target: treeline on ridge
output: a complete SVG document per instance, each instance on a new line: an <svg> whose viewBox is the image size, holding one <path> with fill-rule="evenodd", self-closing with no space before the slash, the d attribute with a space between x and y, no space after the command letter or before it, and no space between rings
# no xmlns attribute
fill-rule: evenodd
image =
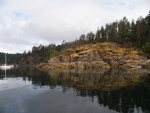
<svg viewBox="0 0 150 113"><path fill-rule="evenodd" d="M20 59L21 61L22 56L23 55L19 53L15 54L11 54L0 52L0 65L4 64L5 62L5 53L7 56L6 63L9 64L18 64L19 62Z"/></svg>
<svg viewBox="0 0 150 113"><path fill-rule="evenodd" d="M120 21L116 21L109 24L106 24L104 28L104 26L101 26L101 28L98 28L96 33L90 32L85 35L86 34L81 34L81 36L77 39L76 40L71 42L66 42L64 39L61 45L49 44L48 46L40 45L38 47L34 46L32 49L32 51L26 52L23 53L25 59L26 58L29 56L32 56L37 63L37 61L42 62L46 62L52 57L58 55L61 51L74 46L78 46L80 45L93 43L102 42L106 42L106 41L119 43L120 44L124 47L136 47L143 50L143 52L148 53L149 55L150 51L150 11L148 15L146 18L140 17L135 21L133 19L130 23L126 17L123 17Z"/></svg>

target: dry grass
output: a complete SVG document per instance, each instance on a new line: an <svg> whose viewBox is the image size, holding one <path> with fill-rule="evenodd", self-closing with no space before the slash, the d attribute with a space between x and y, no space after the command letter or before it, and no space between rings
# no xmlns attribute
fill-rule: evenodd
<svg viewBox="0 0 150 113"><path fill-rule="evenodd" d="M104 43L88 44L83 45L70 48L66 50L61 52L60 54L62 55L64 59L69 59L69 54L71 55L72 59L77 58L85 57L89 54L91 55L95 54L99 54L99 51L101 55L105 57L111 58L113 56L120 55L118 56L131 55L134 57L138 57L139 50L138 50L135 48L122 48L119 44L111 42L104 42Z"/></svg>

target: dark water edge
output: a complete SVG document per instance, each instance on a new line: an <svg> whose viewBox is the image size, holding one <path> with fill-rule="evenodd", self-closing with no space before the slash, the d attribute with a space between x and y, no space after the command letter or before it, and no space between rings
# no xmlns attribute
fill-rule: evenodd
<svg viewBox="0 0 150 113"><path fill-rule="evenodd" d="M97 70L93 71L89 70L85 72L75 71L65 71L61 70L44 72L45 71L39 71L35 69L22 69L16 68L18 69L7 70L7 72L0 70L0 113L61 113L95 113L150 113L150 76L144 71L138 70L133 70L134 73L131 73L131 69L129 72L121 70L110 70L106 72L102 70Z"/></svg>

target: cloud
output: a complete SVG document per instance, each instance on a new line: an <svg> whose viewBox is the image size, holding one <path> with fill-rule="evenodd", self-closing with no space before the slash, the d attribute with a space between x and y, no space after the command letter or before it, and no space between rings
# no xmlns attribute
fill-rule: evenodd
<svg viewBox="0 0 150 113"><path fill-rule="evenodd" d="M12 0L14 1L9 0L1 1L0 2L0 51L7 52L22 52L25 50L31 50L32 46L37 45L41 43L46 44L54 43L59 44L64 40L68 41L72 41L79 37L81 34L85 34L91 31L96 32L97 28L103 26L107 23L113 22L114 21L119 20L125 16L131 21L132 18L136 20L139 16L146 16L149 10L150 1L148 0L108 0L53 0ZM13 50L10 48L13 47Z"/></svg>

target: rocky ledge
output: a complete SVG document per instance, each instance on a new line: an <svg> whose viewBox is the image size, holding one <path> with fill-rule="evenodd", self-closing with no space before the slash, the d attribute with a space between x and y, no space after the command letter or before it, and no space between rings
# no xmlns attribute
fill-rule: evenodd
<svg viewBox="0 0 150 113"><path fill-rule="evenodd" d="M50 59L48 63L42 63L36 67L43 70L54 69L54 68L65 69L83 69L81 70L90 69L102 69L119 68L123 69L136 68L145 68L150 69L150 60L146 58L147 57L143 55L142 51L137 49L138 48L123 47L116 43L108 42L103 43L89 44L88 44L76 47L73 47L65 50L59 53L59 55L54 57Z"/></svg>
<svg viewBox="0 0 150 113"><path fill-rule="evenodd" d="M103 61L96 61L84 62L78 61L80 62L57 62L53 63L55 62L51 63L50 62L48 63L42 63L36 67L39 69L45 70L52 69L56 69L54 68L59 69L78 69L82 70L91 69L110 69L110 65L107 63Z"/></svg>
<svg viewBox="0 0 150 113"><path fill-rule="evenodd" d="M108 63L103 61L94 61L86 62L88 61L84 62L81 61L77 62L59 62L51 63L53 62L46 63L42 63L37 66L37 68L42 70L57 69L77 69L81 70L94 69L103 69L107 70L111 68L112 69L123 69L138 68L142 68L150 70L150 60L122 60L120 61L112 61Z"/></svg>

